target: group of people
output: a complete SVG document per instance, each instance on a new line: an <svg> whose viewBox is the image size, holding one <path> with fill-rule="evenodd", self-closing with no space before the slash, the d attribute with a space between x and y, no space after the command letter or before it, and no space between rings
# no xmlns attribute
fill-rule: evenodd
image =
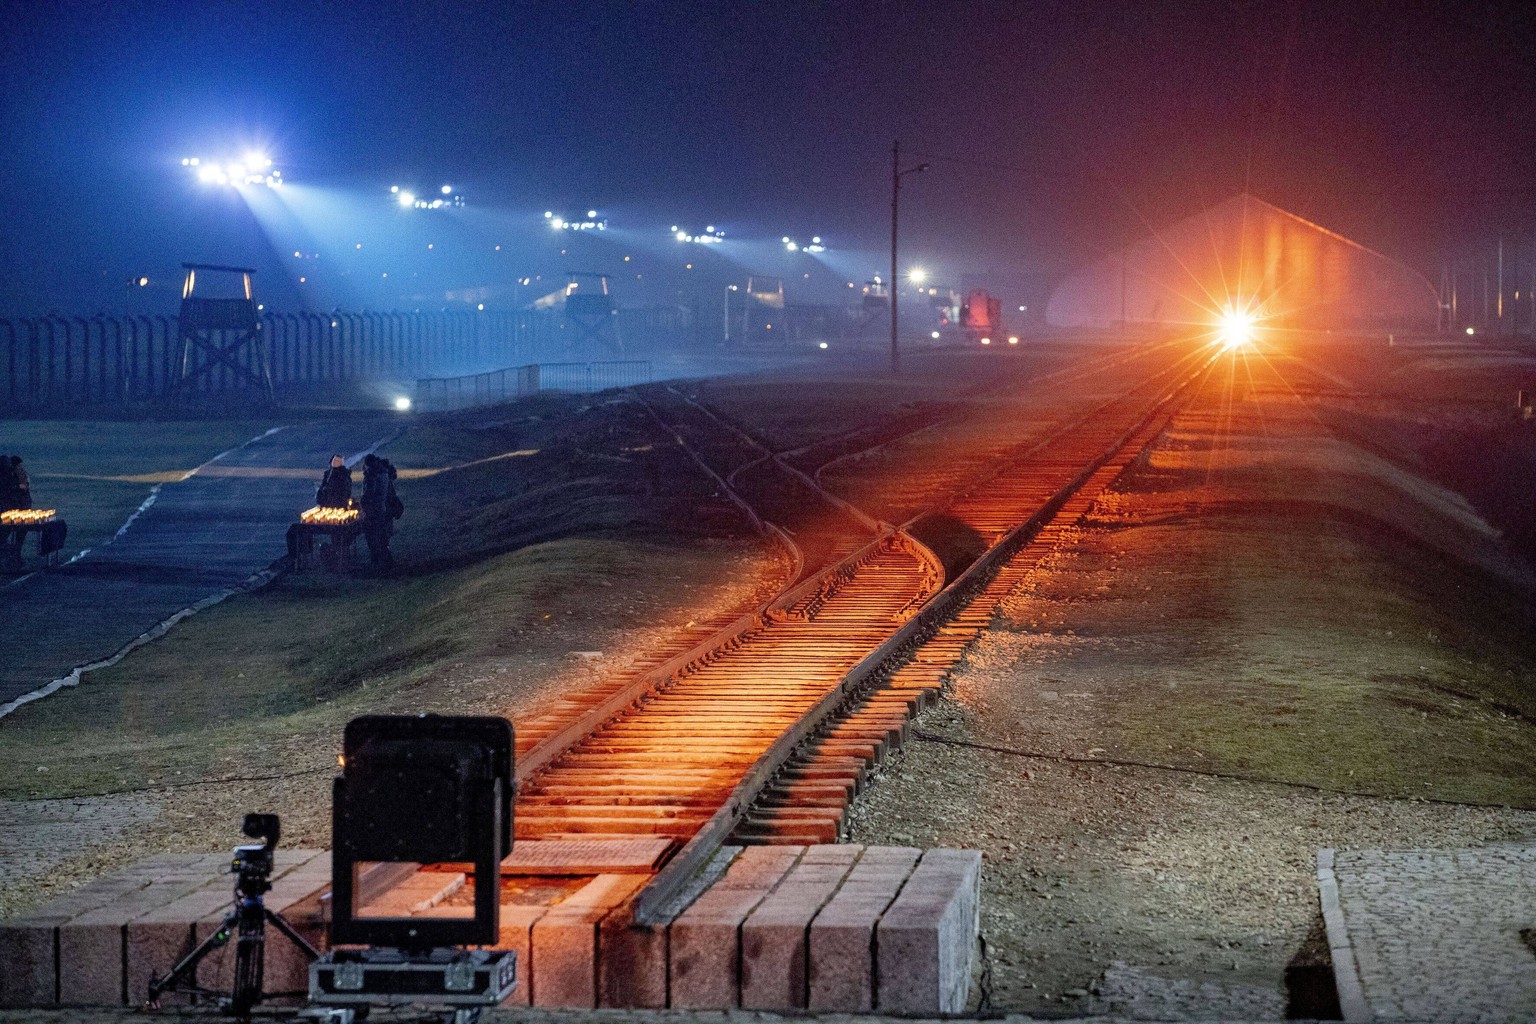
<svg viewBox="0 0 1536 1024"><path fill-rule="evenodd" d="M396 491L397 470L388 460L370 453L363 460L363 489L359 505L361 525L372 563L387 568L395 563L389 547L395 521L403 515L404 506ZM333 455L316 493L316 506L331 508L351 508L353 487L351 471L341 455Z"/></svg>

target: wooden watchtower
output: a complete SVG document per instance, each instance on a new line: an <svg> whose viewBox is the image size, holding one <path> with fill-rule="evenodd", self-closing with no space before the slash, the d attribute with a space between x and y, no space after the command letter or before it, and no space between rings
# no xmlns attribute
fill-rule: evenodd
<svg viewBox="0 0 1536 1024"><path fill-rule="evenodd" d="M167 401L202 392L253 391L269 404L274 399L269 360L252 288L253 268L183 263L186 273L178 322L179 363L171 377Z"/></svg>
<svg viewBox="0 0 1536 1024"><path fill-rule="evenodd" d="M576 271L570 272L565 305L566 318L578 329L574 344L579 348L588 340L597 351L608 347L622 354L623 344L618 325L617 311L614 307L609 290L609 276L601 273Z"/></svg>

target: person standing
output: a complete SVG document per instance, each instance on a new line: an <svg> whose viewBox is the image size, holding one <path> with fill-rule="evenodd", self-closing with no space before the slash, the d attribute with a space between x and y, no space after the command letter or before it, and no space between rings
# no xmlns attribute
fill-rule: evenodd
<svg viewBox="0 0 1536 1024"><path fill-rule="evenodd" d="M398 503L398 497L392 502L395 469L389 462L370 453L364 460L364 478L361 505L363 530L372 563L385 569L393 568L394 562L389 546L394 524L392 505Z"/></svg>
<svg viewBox="0 0 1536 1024"><path fill-rule="evenodd" d="M317 506L329 508L345 508L349 506L352 496L352 483L350 471L341 455L332 455L330 462L330 466L325 472L315 498Z"/></svg>
<svg viewBox="0 0 1536 1024"><path fill-rule="evenodd" d="M11 507L17 509L28 509L32 508L29 478L22 465L23 461L20 455L11 455L9 459L11 466L13 480L12 485L14 489Z"/></svg>

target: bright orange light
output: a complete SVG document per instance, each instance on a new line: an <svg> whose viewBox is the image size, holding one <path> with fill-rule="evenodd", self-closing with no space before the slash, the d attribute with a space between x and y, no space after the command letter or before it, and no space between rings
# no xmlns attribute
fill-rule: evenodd
<svg viewBox="0 0 1536 1024"><path fill-rule="evenodd" d="M1236 349L1251 343L1255 336L1253 315L1237 310L1229 310L1221 316L1218 328L1218 340L1224 349Z"/></svg>

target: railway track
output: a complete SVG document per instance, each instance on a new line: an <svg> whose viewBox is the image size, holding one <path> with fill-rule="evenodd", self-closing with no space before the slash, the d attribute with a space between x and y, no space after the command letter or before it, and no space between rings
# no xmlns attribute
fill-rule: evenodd
<svg viewBox="0 0 1536 1024"><path fill-rule="evenodd" d="M695 456L767 530L798 511L802 528L779 536L800 554L801 579L765 609L727 624L705 643L622 682L580 695L539 719L520 724L515 832L519 840L668 838L677 850L636 899L634 913L641 923L660 914L720 845L731 839L760 843L833 842L869 767L903 738L910 719L938 694L946 675L989 622L993 609L1095 497L1159 433L1178 397L1213 361L1208 351L1198 351L1159 365L1123 394L1093 405L1043 438L1019 445L1000 430L998 442L976 455L914 474L921 493L943 496L899 526L885 524L827 492L813 473L793 464L794 453L776 453L684 395L655 416L685 446L684 434L709 437L721 470L695 450ZM921 540L925 534L968 538L944 559ZM789 501L767 502L788 480L795 482ZM810 559L797 545L808 534L816 538Z"/></svg>

